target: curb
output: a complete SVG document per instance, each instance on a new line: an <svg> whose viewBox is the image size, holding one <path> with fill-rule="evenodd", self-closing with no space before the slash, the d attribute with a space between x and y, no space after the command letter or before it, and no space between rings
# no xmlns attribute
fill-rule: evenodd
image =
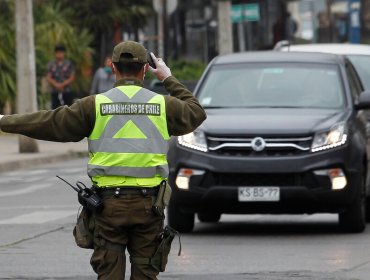
<svg viewBox="0 0 370 280"><path fill-rule="evenodd" d="M49 163L53 163L79 158L83 158L88 156L88 152L78 151L69 151L66 153L46 156L42 156L34 158L26 159L22 159L11 161L4 163L0 163L0 173L1 173L18 170L19 169L24 169L41 165L44 165Z"/></svg>

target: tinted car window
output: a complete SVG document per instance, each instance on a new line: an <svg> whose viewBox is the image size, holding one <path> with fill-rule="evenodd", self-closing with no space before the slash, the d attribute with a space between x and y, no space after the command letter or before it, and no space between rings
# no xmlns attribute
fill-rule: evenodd
<svg viewBox="0 0 370 280"><path fill-rule="evenodd" d="M276 63L266 64L260 64L218 65L213 67L206 78L198 95L201 104L206 107L302 107L325 108L339 108L343 106L345 101L339 70L337 66L333 65L316 64Z"/></svg>
<svg viewBox="0 0 370 280"><path fill-rule="evenodd" d="M361 92L361 86L357 78L355 71L351 65L349 64L346 65L346 70L347 72L349 85L351 90L351 93L356 101Z"/></svg>
<svg viewBox="0 0 370 280"><path fill-rule="evenodd" d="M357 72L360 77L361 80L365 89L370 90L370 66L369 68L370 62L370 56L360 55L347 55L356 69Z"/></svg>

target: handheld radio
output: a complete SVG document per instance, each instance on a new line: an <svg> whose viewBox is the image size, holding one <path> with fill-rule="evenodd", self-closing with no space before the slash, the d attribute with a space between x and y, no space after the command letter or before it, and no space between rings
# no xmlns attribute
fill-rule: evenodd
<svg viewBox="0 0 370 280"><path fill-rule="evenodd" d="M93 189L89 188L88 188L81 182L80 181L76 182L76 187L64 179L59 176L55 176L58 178L63 181L70 186L74 190L78 193L78 200L80 204L95 213L100 213L103 208L103 202L101 198L97 195Z"/></svg>
<svg viewBox="0 0 370 280"><path fill-rule="evenodd" d="M152 68L156 69L156 66L154 61L150 53L152 52L148 51L147 52L147 59L149 64Z"/></svg>

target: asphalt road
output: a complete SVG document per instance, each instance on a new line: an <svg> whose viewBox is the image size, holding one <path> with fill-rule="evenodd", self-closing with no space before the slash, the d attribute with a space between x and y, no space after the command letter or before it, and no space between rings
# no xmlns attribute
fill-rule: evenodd
<svg viewBox="0 0 370 280"><path fill-rule="evenodd" d="M218 224L197 223L192 234L181 235L182 255L178 258L177 253L179 247L176 239L173 244L167 271L159 276L159 279L200 279L211 280L238 279L284 280L288 279L311 280L368 280L370 276L370 224L363 234L343 234L338 231L336 215L320 215L274 216L250 215L246 216L224 215ZM88 184L89 180L85 174L86 158L27 170L0 174L0 279L42 279L47 280L58 279L91 280L96 278L89 264L91 251L78 248L74 243L72 232L78 208L76 193L54 176L59 175L74 183L78 180Z"/></svg>

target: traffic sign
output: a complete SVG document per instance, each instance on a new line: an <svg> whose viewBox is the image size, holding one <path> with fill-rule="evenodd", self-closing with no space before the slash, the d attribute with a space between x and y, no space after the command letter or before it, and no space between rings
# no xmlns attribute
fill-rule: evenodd
<svg viewBox="0 0 370 280"><path fill-rule="evenodd" d="M244 14L244 18L248 21L259 21L260 17L259 4L245 4L243 8Z"/></svg>
<svg viewBox="0 0 370 280"><path fill-rule="evenodd" d="M260 19L260 15L259 4L245 4L243 5L232 5L231 8L231 19L233 23L239 23L245 21L259 21Z"/></svg>
<svg viewBox="0 0 370 280"><path fill-rule="evenodd" d="M242 5L232 5L231 8L231 19L233 23L238 23L243 21L243 16Z"/></svg>

